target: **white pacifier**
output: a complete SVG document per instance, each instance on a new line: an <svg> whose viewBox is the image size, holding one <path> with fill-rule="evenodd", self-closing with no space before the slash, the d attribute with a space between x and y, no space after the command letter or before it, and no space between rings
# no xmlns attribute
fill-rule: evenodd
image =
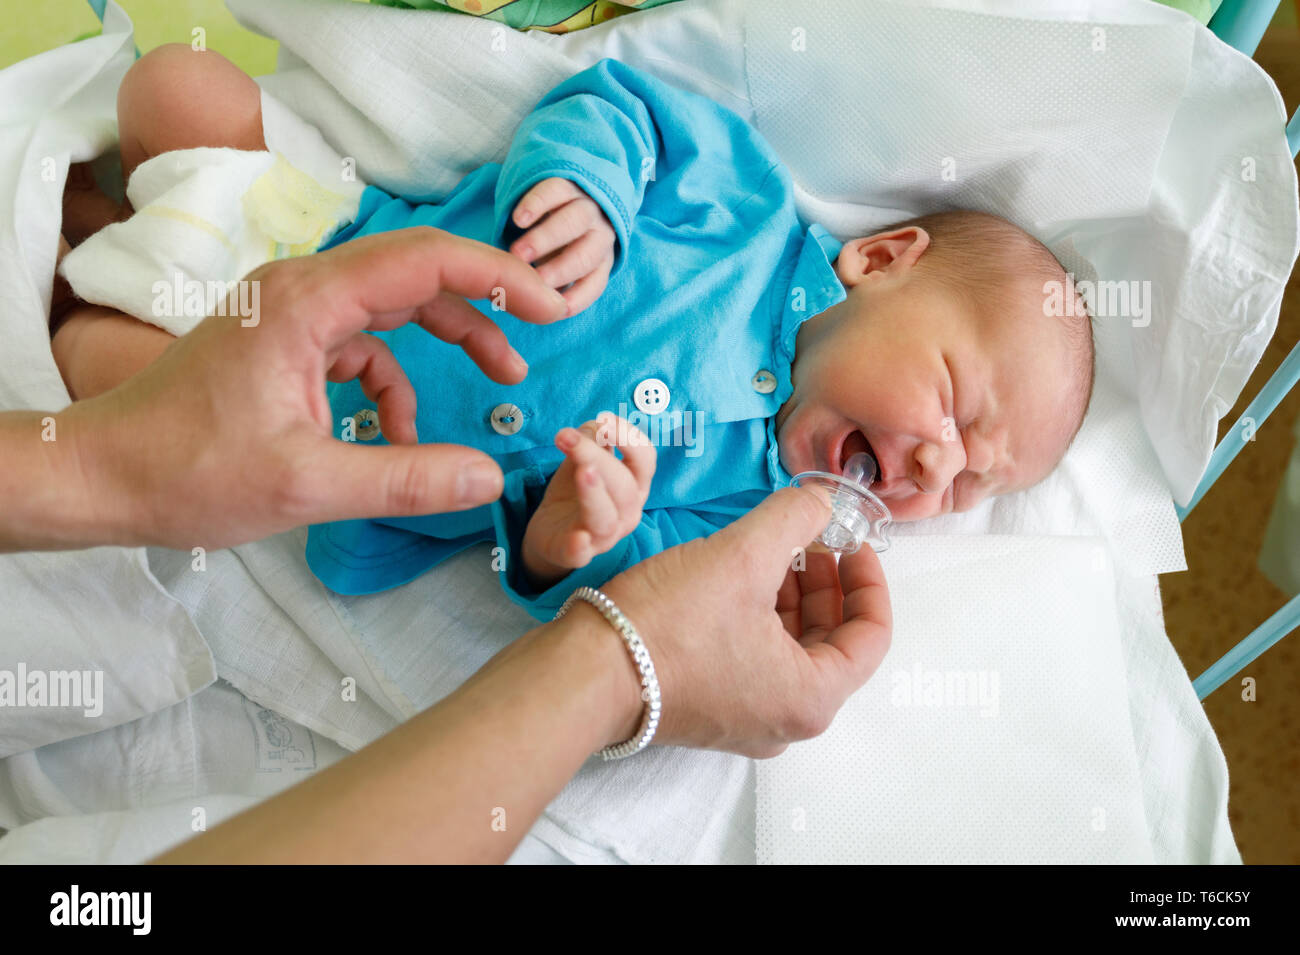
<svg viewBox="0 0 1300 955"><path fill-rule="evenodd" d="M817 540L834 554L853 554L866 542L878 553L889 547L887 529L892 519L890 512L881 500L868 489L879 473L876 460L869 453L860 452L851 455L845 463L842 475L819 471L806 471L794 476L793 486L820 486L831 493L832 515L830 521Z"/></svg>

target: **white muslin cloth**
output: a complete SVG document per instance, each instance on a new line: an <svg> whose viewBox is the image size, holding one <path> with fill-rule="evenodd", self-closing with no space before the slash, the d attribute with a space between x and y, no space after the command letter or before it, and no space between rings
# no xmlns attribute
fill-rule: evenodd
<svg viewBox="0 0 1300 955"><path fill-rule="evenodd" d="M279 258L313 252L334 230L354 219L365 183L339 175L346 167L336 163L326 183L298 168L278 152L212 148L170 151L144 161L133 172L125 193L136 214L100 230L67 254L58 268L78 298L112 307L181 336L209 314L227 314L253 324L259 320L257 300L250 289L230 287L259 266Z"/></svg>
<svg viewBox="0 0 1300 955"><path fill-rule="evenodd" d="M0 864L127 864L141 862L221 822L345 756L348 751L332 741L250 700L220 679L183 702L128 726L60 742L0 762L0 828L17 827L0 841ZM518 863L563 863L568 862L535 837L527 834L510 861Z"/></svg>
<svg viewBox="0 0 1300 955"><path fill-rule="evenodd" d="M294 532L238 548L216 576L193 573L184 553L150 549L151 563L160 580L192 610L200 627L210 633L221 676L247 695L321 735L357 748L447 695L535 622L515 604L501 599L490 548L484 545L451 557L444 569L386 593L359 597L332 595L312 576L301 558L306 532ZM634 759L607 764L593 757L545 812L532 834L573 861L615 862L753 861L753 776L750 760L727 754L654 747ZM243 620L222 623L233 593L246 593L239 610ZM355 681L359 703L344 699L339 687L348 676Z"/></svg>
<svg viewBox="0 0 1300 955"><path fill-rule="evenodd" d="M826 733L758 766L757 859L767 863L1145 863L1195 858L1204 862L1239 862L1226 819L1226 774L1206 772L1187 793L1217 825L1195 835L1205 844L1189 846L1187 833L1154 832L1146 813L1169 810L1143 795L1142 773L1130 715L1122 640L1135 638L1118 612L1116 582L1104 543L1097 538L951 537L908 537L882 556L893 599L894 637L890 652L874 677L845 704ZM1169 745L1169 734L1159 727L1143 742ZM1162 693L1192 694L1171 680Z"/></svg>
<svg viewBox="0 0 1300 955"><path fill-rule="evenodd" d="M203 638L182 607L160 587L147 568L144 551L105 547L81 552L0 554L0 670L93 671L103 673L103 713L87 718L83 708L0 707L0 757L133 721L186 699L216 678L215 664ZM51 353L48 325L51 289L59 236L62 192L69 162L92 160L115 144L115 90L133 59L131 23L118 7L108 4L103 34L9 66L0 73L0 301L0 409L60 410L70 401ZM50 437L58 441L59 425L56 415ZM44 425L31 436L41 441Z"/></svg>

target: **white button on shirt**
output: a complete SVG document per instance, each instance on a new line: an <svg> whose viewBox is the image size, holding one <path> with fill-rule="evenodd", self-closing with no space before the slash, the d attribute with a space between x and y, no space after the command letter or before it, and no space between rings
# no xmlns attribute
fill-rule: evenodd
<svg viewBox="0 0 1300 955"><path fill-rule="evenodd" d="M648 378L639 383L635 388L633 397L635 406L639 411L651 415L659 414L668 408L671 398L671 393L668 387L662 380L655 378Z"/></svg>
<svg viewBox="0 0 1300 955"><path fill-rule="evenodd" d="M517 434L524 426L524 416L521 410L515 405L508 403L503 403L494 407L490 415L491 426L496 433L507 436Z"/></svg>

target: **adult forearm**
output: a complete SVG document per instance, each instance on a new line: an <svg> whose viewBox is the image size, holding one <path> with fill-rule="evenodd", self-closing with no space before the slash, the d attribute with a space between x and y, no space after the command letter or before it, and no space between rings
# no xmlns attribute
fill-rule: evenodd
<svg viewBox="0 0 1300 955"><path fill-rule="evenodd" d="M98 496L83 469L76 429L66 413L34 411L0 412L0 501L0 552L73 548L109 543L110 516L99 512Z"/></svg>
<svg viewBox="0 0 1300 955"><path fill-rule="evenodd" d="M594 750L632 736L641 710L636 672L618 636L592 609L578 606L563 621L533 630L495 657L457 692L374 743L315 776L158 858L161 863L498 862L506 859L543 810Z"/></svg>

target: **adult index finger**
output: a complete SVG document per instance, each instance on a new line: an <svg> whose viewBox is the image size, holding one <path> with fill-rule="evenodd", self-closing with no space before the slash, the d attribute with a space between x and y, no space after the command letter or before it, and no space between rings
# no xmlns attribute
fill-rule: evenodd
<svg viewBox="0 0 1300 955"><path fill-rule="evenodd" d="M558 292L548 287L531 267L502 250L429 227L414 227L355 239L328 251L292 261L306 272L295 283L313 307L305 310L318 344L328 350L359 331L392 329L408 322L425 306L445 309L447 298L489 299L522 320L542 324L564 318L568 306Z"/></svg>

